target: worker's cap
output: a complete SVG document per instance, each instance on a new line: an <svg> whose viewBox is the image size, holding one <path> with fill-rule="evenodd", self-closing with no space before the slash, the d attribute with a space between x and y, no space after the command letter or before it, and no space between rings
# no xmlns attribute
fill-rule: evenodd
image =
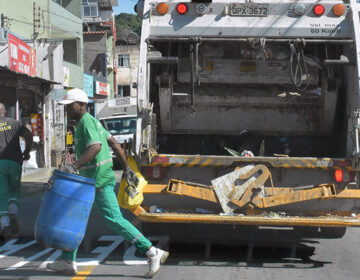
<svg viewBox="0 0 360 280"><path fill-rule="evenodd" d="M82 90L78 88L73 88L75 89L72 89L67 92L67 95L64 100L63 100L57 103L59 104L64 105L72 104L70 103L77 102L88 103L89 101L89 99L86 93Z"/></svg>

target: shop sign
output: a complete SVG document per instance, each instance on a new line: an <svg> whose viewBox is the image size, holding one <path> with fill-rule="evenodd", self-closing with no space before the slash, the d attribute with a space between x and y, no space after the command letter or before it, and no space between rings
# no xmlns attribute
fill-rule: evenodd
<svg viewBox="0 0 360 280"><path fill-rule="evenodd" d="M100 95L103 95L108 96L109 94L110 88L108 84L107 83L99 82L97 80L96 85L96 93Z"/></svg>
<svg viewBox="0 0 360 280"><path fill-rule="evenodd" d="M16 37L11 34L8 35L9 55L9 64L10 70L25 74L32 76L36 76L36 50L31 47Z"/></svg>
<svg viewBox="0 0 360 280"><path fill-rule="evenodd" d="M85 74L84 75L84 90L87 94L89 97L93 97L94 95L94 88L93 84L94 80L93 81L93 76Z"/></svg>

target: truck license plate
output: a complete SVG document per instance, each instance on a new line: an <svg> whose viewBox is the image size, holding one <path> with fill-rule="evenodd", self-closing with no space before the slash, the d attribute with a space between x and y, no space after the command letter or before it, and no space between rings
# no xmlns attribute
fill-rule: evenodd
<svg viewBox="0 0 360 280"><path fill-rule="evenodd" d="M255 4L251 3L244 4L234 3L230 5L230 15L233 16L260 16L260 17L264 16L268 16L269 12L269 4Z"/></svg>

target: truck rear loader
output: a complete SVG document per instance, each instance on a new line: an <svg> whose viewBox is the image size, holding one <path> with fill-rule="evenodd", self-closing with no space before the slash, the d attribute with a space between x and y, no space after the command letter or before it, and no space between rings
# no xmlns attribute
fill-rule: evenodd
<svg viewBox="0 0 360 280"><path fill-rule="evenodd" d="M145 199L142 206L132 210L142 221L160 223L195 223L270 226L308 227L338 237L344 234L347 226L360 226L359 154L360 103L359 86L360 36L359 5L355 0L245 1L214 0L172 1L158 2L150 0L137 3L137 9L142 18L137 100L138 114L135 152L140 162L142 173L149 183L143 190ZM164 209L161 214L149 210L153 204Z"/></svg>

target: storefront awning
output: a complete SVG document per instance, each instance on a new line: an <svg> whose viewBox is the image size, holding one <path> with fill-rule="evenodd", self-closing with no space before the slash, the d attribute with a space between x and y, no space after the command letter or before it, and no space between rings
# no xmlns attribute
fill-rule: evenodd
<svg viewBox="0 0 360 280"><path fill-rule="evenodd" d="M61 84L59 83L54 81L43 79L44 78L30 76L25 74L13 71L6 67L2 66L0 66L0 84L3 84L10 87L16 87L17 85L14 81L13 79L17 79L20 78L24 80L31 85L35 85L44 84L48 85L55 84Z"/></svg>

